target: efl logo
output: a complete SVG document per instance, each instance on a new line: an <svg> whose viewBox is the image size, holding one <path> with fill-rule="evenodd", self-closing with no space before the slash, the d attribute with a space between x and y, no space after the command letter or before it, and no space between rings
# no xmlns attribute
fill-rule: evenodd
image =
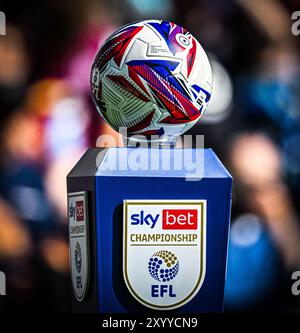
<svg viewBox="0 0 300 333"><path fill-rule="evenodd" d="M198 221L198 214L197 210L191 209L180 210L178 209L164 209L163 212L162 228L165 229L182 230L184 229L195 230L197 229Z"/></svg>
<svg viewBox="0 0 300 333"><path fill-rule="evenodd" d="M82 201L76 201L76 220L77 222L81 222L84 221L84 202Z"/></svg>

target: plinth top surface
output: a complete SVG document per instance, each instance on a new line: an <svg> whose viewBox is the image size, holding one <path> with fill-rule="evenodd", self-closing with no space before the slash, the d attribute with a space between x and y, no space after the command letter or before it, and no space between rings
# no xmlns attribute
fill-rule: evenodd
<svg viewBox="0 0 300 333"><path fill-rule="evenodd" d="M183 149L179 148L170 149L164 148L109 148L99 151L97 158L97 167L96 176L127 177L172 177L197 179L206 178L231 178L231 176L213 151L212 149L188 148Z"/></svg>

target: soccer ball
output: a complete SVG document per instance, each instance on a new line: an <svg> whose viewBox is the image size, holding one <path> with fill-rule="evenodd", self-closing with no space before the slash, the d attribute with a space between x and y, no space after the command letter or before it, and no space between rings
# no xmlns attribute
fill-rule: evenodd
<svg viewBox="0 0 300 333"><path fill-rule="evenodd" d="M108 38L98 52L92 65L91 72L91 87L93 100L99 113L109 125L118 131L120 127L126 127L128 137L135 135L141 135L147 138L154 135L160 138L175 137L183 133L193 126L203 113L211 96L212 88L212 78L211 67L205 52L197 40L185 29L171 22L158 20L147 20L126 25L118 30Z"/></svg>

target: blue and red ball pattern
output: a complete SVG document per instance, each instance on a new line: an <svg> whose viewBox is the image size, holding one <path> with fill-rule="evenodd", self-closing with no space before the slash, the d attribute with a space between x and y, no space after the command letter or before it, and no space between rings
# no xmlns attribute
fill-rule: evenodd
<svg viewBox="0 0 300 333"><path fill-rule="evenodd" d="M176 256L176 255L169 251L164 250L162 251L156 252L150 259L148 265L148 269L151 276L156 280L162 282L167 282L175 278L179 270L179 262Z"/></svg>

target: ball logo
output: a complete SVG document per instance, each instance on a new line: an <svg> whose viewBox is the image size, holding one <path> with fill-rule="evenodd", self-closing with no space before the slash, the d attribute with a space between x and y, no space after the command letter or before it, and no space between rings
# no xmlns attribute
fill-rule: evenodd
<svg viewBox="0 0 300 333"><path fill-rule="evenodd" d="M160 251L156 253L150 258L148 265L148 269L151 276L156 280L162 282L166 282L172 280L177 275L179 268L179 262L176 256L172 252L168 251Z"/></svg>
<svg viewBox="0 0 300 333"><path fill-rule="evenodd" d="M177 34L176 37L177 42L182 46L185 47L187 47L191 45L191 41L183 34Z"/></svg>
<svg viewBox="0 0 300 333"><path fill-rule="evenodd" d="M123 273L126 285L133 296L141 303L150 308L162 310L174 309L184 305L196 296L204 281L206 262L206 200L124 200L123 267Z"/></svg>

